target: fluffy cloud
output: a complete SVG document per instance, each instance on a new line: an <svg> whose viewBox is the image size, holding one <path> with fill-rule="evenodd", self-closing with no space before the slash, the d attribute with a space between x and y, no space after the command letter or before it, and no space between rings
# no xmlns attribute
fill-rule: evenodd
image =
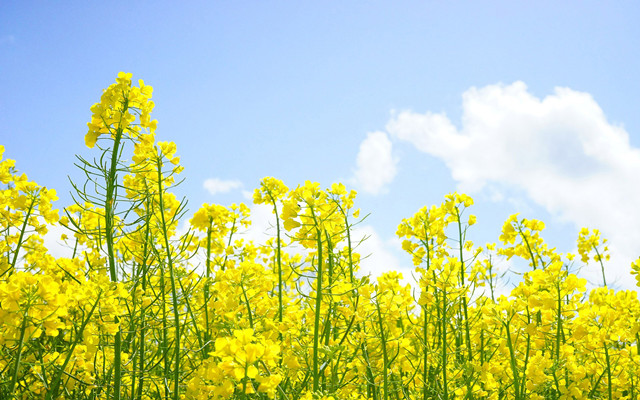
<svg viewBox="0 0 640 400"><path fill-rule="evenodd" d="M523 81L508 85L491 85L481 88L472 88L463 93L462 122L458 130L445 114L402 112L396 115L388 123L387 130L393 138L408 142L419 150L442 160L450 170L453 178L458 181L460 190L471 193L486 189L500 191L495 187L514 188L523 192L531 200L562 219L574 223L577 228L584 226L600 229L610 240L612 253L611 276L621 287L630 287L629 263L640 255L640 230L637 225L640 217L640 150L630 146L628 133L622 127L610 123L601 108L589 94L565 88L556 88L553 94L541 99L529 93Z"/></svg>
<svg viewBox="0 0 640 400"><path fill-rule="evenodd" d="M250 210L250 218L251 224L249 228L241 232L242 237L246 240L251 240L256 244L265 245L268 239L277 237L277 231L275 225L276 219L271 206L263 204L249 204ZM284 240L284 230L281 234Z"/></svg>
<svg viewBox="0 0 640 400"><path fill-rule="evenodd" d="M357 166L352 180L355 186L363 191L374 195L384 192L388 184L392 182L397 172L397 161L392 154L392 144L385 132L373 132L368 134L366 138L360 145L359 152L357 156Z"/></svg>
<svg viewBox="0 0 640 400"><path fill-rule="evenodd" d="M410 283L416 286L411 274L414 268L411 264L410 257L402 257L403 253L401 246L401 241L396 237L387 240L381 237L373 227L369 225L362 225L354 228L352 234L352 244L360 243L354 250L362 256L359 274L364 275L371 274L372 280L386 272L395 271L403 274L403 284ZM409 265L402 265L400 259L409 261Z"/></svg>
<svg viewBox="0 0 640 400"><path fill-rule="evenodd" d="M212 196L219 193L227 193L233 190L242 188L242 182L235 180L223 180L216 178L211 178L204 181L203 186Z"/></svg>
<svg viewBox="0 0 640 400"><path fill-rule="evenodd" d="M71 258L73 254L73 248L65 244L61 239L61 235L64 234L73 239L73 233L66 228L56 224L56 225L48 225L48 232L43 237L44 245L48 250L49 254L56 258L66 257L67 258ZM69 241L73 244L73 240Z"/></svg>

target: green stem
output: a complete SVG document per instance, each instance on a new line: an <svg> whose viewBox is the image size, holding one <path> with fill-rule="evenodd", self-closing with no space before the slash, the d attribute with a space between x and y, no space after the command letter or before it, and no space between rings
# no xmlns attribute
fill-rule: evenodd
<svg viewBox="0 0 640 400"><path fill-rule="evenodd" d="M463 291L462 300L465 323L465 334L466 344L468 356L468 360L470 363L473 359L471 344L470 334L470 330L468 314L468 300L466 294L466 290ZM460 275L461 285L464 289L465 283L465 264L463 256L463 243L465 238L463 236L460 215L458 208L456 206L456 215L458 224L459 238L459 252L461 267Z"/></svg>
<svg viewBox="0 0 640 400"><path fill-rule="evenodd" d="M602 274L603 280L603 284L605 288L607 286L605 273L604 269L604 265L602 259L602 257L599 252L597 247L595 246L593 246L593 247L595 251L599 262L601 267Z"/></svg>
<svg viewBox="0 0 640 400"><path fill-rule="evenodd" d="M142 391L144 382L145 370L144 372L146 331L146 308L144 305L144 297L141 306L139 323L140 329L140 338L138 366L140 375L138 379L137 395L136 396L138 400L142 400ZM142 290L143 294L146 294L147 284L147 276L149 267L147 263L149 255L150 217L150 201L147 199L147 217L146 217L143 253L143 260L140 266L142 270Z"/></svg>
<svg viewBox="0 0 640 400"><path fill-rule="evenodd" d="M105 238L107 243L107 247L110 277L111 282L117 282L117 276L114 245L114 222L115 216L114 211L117 183L116 171L118 158L122 136L122 129L118 128L115 137L112 152L111 163L106 184L105 213ZM120 328L118 325L118 330L115 336L114 343L114 400L120 400L122 367L121 352L122 341ZM127 100L125 99L124 109L123 113L127 110ZM119 318L115 315L115 322L119 324Z"/></svg>
<svg viewBox="0 0 640 400"><path fill-rule="evenodd" d="M388 374L387 370L388 366L388 358L386 346L386 337L385 337L379 301L376 301L376 305L378 317L378 322L380 331L381 343L383 355L383 396L384 400L388 400Z"/></svg>
<svg viewBox="0 0 640 400"><path fill-rule="evenodd" d="M527 332L527 341L525 355L523 364L522 385L521 383L522 392L521 396L525 398L527 388L526 387L526 372L530 356L531 348L531 335ZM531 317L528 304L526 307L527 315L527 324L531 324Z"/></svg>
<svg viewBox="0 0 640 400"><path fill-rule="evenodd" d="M320 376L319 375L319 358L318 354L319 344L319 336L320 318L322 299L322 290L323 268L322 261L323 261L321 232L316 228L318 252L318 262L316 288L314 330L313 357L313 391L318 393Z"/></svg>
<svg viewBox="0 0 640 400"><path fill-rule="evenodd" d="M611 369L610 358L608 350L606 343L604 343L604 347L607 366L607 374L608 382L607 380L608 398L610 400L612 400L612 382Z"/></svg>
<svg viewBox="0 0 640 400"><path fill-rule="evenodd" d="M243 295L245 301L249 323L251 329L255 329L254 328L252 313L250 303L246 293L246 291L242 282L240 284Z"/></svg>
<svg viewBox="0 0 640 400"><path fill-rule="evenodd" d="M18 345L18 354L16 355L15 364L12 374L12 378L8 393L12 394L14 393L16 382L17 384L19 370L22 354L24 342L24 338L26 330L28 311L28 307L24 314L23 319L21 327L19 340Z"/></svg>
<svg viewBox="0 0 640 400"><path fill-rule="evenodd" d="M23 224L21 228L20 235L17 243L16 248L13 259L11 263L11 267L7 271L3 271L0 277L6 273L10 271L14 271L18 258L19 252L21 248L28 223L29 218L32 212L35 205L36 198L34 197L31 202L27 211Z"/></svg>
<svg viewBox="0 0 640 400"><path fill-rule="evenodd" d="M169 350L168 328L167 323L166 296L166 287L164 279L165 273L163 266L165 265L161 260L160 263L161 266L160 271L161 298L162 312L162 352L163 372L164 374L163 379L165 394L165 398L168 398L170 393L169 388L167 384L167 380L169 377L170 363L168 354Z"/></svg>
<svg viewBox="0 0 640 400"><path fill-rule="evenodd" d="M114 142L114 146L112 152L111 164L108 173L105 203L105 237L107 244L110 278L112 282L117 282L117 274L115 262L114 239L114 221L115 217L114 210L117 183L116 170L120 145L122 136L122 131L118 129Z"/></svg>
<svg viewBox="0 0 640 400"><path fill-rule="evenodd" d="M510 328L510 322L506 322L508 323L504 323L507 337L507 343L510 355L510 362L512 370L515 394L515 400L521 400L520 392L520 388L519 375L517 369L517 362L515 356L515 352L512 341L511 337Z"/></svg>
<svg viewBox="0 0 640 400"><path fill-rule="evenodd" d="M424 304L422 307L423 315L423 352L424 350L423 357L423 400L427 400L428 394L429 371L428 362L428 312L427 308ZM425 276L427 274L430 268L431 254L431 249L429 245L429 238L427 233L422 243L425 245L426 251L426 270L424 274ZM428 291L428 286L425 286L423 290ZM428 232L428 230L425 225L425 232ZM436 291L435 295L437 296L437 289L433 289Z"/></svg>
<svg viewBox="0 0 640 400"><path fill-rule="evenodd" d="M442 341L441 345L442 347L441 351L442 363L443 390L443 395L445 400L448 400L448 393L447 370L447 329L446 309L447 297L446 289L443 288L442 293L442 308L441 319Z"/></svg>
<svg viewBox="0 0 640 400"><path fill-rule="evenodd" d="M51 389L46 395L46 400L54 400L58 398L58 393L62 377L67 366L72 356L73 356L73 352L78 343L83 340L83 336L84 330L95 310L100 300L101 294L98 294L98 297L92 307L87 316L83 321L76 335L75 340L69 349L67 355L63 364L60 368L55 377L51 385Z"/></svg>
<svg viewBox="0 0 640 400"><path fill-rule="evenodd" d="M324 345L329 346L331 335L331 331L334 330L334 337L338 330L333 329L332 322L333 307L332 302L333 269L334 264L333 259L333 250L330 238L326 230L324 231L327 242L327 248L328 280L327 284L325 288L329 299L328 309L325 321L325 325L323 330L324 334ZM326 362L334 362L333 356ZM325 384L323 382L323 389L326 389ZM325 377L322 373L323 381L324 381ZM335 371L332 365L332 371Z"/></svg>
<svg viewBox="0 0 640 400"><path fill-rule="evenodd" d="M281 322L283 321L283 282L282 271L281 248L281 232L279 220L279 216L275 199L270 192L268 192L274 211L276 219L277 246L276 249L276 259L278 275L278 305L279 303L278 321Z"/></svg>
<svg viewBox="0 0 640 400"><path fill-rule="evenodd" d="M532 262L534 271L535 270L537 269L537 265L535 259L535 255L534 257L533 251L526 236L522 231L522 230L519 226L518 228L519 232L525 243L530 255Z"/></svg>
<svg viewBox="0 0 640 400"><path fill-rule="evenodd" d="M161 158L158 156L157 165L158 187L159 212L161 219L161 226L169 271L172 297L172 304L174 313L175 329L175 356L174 377L174 386L173 399L178 400L179 396L180 360L180 341L181 337L178 300L175 280L175 276L173 262L173 258L171 254L171 248L169 242L169 236L167 230L167 225L164 213L163 193L164 193L162 173L162 167Z"/></svg>
<svg viewBox="0 0 640 400"><path fill-rule="evenodd" d="M428 320L427 309L425 305L422 306L423 318L423 365L423 400L427 400L428 392L428 384L427 386L428 378L428 354L427 350L428 342Z"/></svg>
<svg viewBox="0 0 640 400"><path fill-rule="evenodd" d="M209 357L210 347L211 347L210 342L211 338L210 333L209 306L211 275L211 249L212 223L212 218L210 218L207 232L206 277L204 285L204 306L205 318L204 351L205 353L203 357L205 359Z"/></svg>
<svg viewBox="0 0 640 400"><path fill-rule="evenodd" d="M347 244L349 263L349 273L350 283L354 283L354 274L353 263L352 250L353 252L350 232L350 226L348 222L348 217L347 213L343 211L345 228L346 230Z"/></svg>

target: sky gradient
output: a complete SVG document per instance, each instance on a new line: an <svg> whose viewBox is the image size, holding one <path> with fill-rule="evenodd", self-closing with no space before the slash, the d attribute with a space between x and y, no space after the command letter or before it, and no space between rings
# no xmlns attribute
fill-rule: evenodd
<svg viewBox="0 0 640 400"><path fill-rule="evenodd" d="M607 269L613 288L632 288L628 264L640 255L640 112L640 58L640 7L637 2L526 2L336 1L314 2L202 1L184 2L154 1L97 3L72 1L57 4L32 1L1 1L0 6L0 144L5 146L5 157L17 160L17 168L39 184L58 189L60 209L70 202L68 177L79 179L73 156L96 154L83 145L91 105L98 101L102 89L112 83L120 70L153 86L158 139L175 141L185 169L179 194L189 198L191 214L203 203L251 202L247 198L264 175L278 177L292 188L308 179L327 187L338 180L359 191L357 203L369 215L360 232L371 236L362 253L372 252L366 267L376 272L393 269L410 270L411 258L401 252L394 234L398 223L424 205L441 204L444 195L455 190L465 191L477 201L471 210L479 219L470 234L476 244L497 240L503 221L512 213L545 221L547 242L562 252L573 251L580 227L598 228L611 240L612 260ZM268 226L269 213L254 206L258 232ZM599 267L590 264L581 273L598 285Z"/></svg>

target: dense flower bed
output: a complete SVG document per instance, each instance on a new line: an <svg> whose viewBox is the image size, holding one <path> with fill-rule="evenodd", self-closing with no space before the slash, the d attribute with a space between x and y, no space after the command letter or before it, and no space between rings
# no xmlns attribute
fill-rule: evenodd
<svg viewBox="0 0 640 400"><path fill-rule="evenodd" d="M16 171L13 160L0 158L0 252L0 398L33 399L381 399L638 399L640 391L640 304L636 292L607 289L605 269L608 251L598 231L582 230L578 240L579 260L548 247L540 236L544 223L512 216L505 223L498 244L478 246L467 239L467 231L477 220L468 211L474 201L464 194L449 194L442 204L424 208L400 223L397 233L415 265L415 285L402 285L399 273L389 272L374 280L358 271L362 259L352 230L363 219L354 204L356 194L338 183L325 190L310 181L291 189L275 178L264 178L254 193L254 202L272 207L273 237L263 245L244 240L240 234L250 223L247 205L204 205L192 215L186 215L186 202L171 194L181 169L173 142L155 142L156 121L152 119L152 88L141 81L134 87L130 74L121 73L93 108L85 144L96 151L93 161L78 159L88 181L75 183L75 203L60 212L52 209L56 191L41 187ZM530 267L508 297L496 295L496 260L507 262L516 256ZM52 225L68 229L62 238L74 252L71 258L54 258L44 246L43 236ZM590 262L602 270L603 286L586 293L585 281L572 273L579 263ZM176 230L181 218L190 218L190 231L179 235ZM631 265L637 278L640 263Z"/></svg>

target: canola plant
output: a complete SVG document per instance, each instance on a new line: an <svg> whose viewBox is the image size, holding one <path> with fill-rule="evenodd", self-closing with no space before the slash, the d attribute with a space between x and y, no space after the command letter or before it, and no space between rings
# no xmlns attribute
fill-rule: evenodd
<svg viewBox="0 0 640 400"><path fill-rule="evenodd" d="M442 204L422 208L412 217L402 220L396 232L415 264L415 285L403 285L399 273L389 271L375 280L359 271L361 256L354 228L363 219L354 204L356 193L337 183L326 189L308 181L292 189L273 177L264 178L254 193L254 202L272 208L273 236L263 245L244 240L241 233L249 225L249 208L244 204L228 206L206 204L188 216L185 202L172 193L182 169L174 142L156 142L151 87L140 81L135 87L131 74L121 73L93 107L85 144L95 152L91 159L77 158L86 181L74 183L74 204L60 211L52 209L57 193L35 183L17 172L13 159L0 160L0 399L268 399L291 400L330 399L638 399L640 395L640 304L636 291L615 291L606 287L605 265L609 250L597 230L582 229L578 239L579 258L550 249L542 238L543 222L512 216L505 222L498 244L477 246L466 237L476 218L468 212L474 200L457 192L446 196ZM509 295L497 295L497 262L507 262L518 257L530 268ZM42 240L50 227L66 229L61 239L73 250L70 258L53 257ZM573 274L577 264L590 262L602 270L603 285L586 293L586 281ZM178 234L178 222L189 219L189 231ZM640 262L634 262L630 271L638 277Z"/></svg>

